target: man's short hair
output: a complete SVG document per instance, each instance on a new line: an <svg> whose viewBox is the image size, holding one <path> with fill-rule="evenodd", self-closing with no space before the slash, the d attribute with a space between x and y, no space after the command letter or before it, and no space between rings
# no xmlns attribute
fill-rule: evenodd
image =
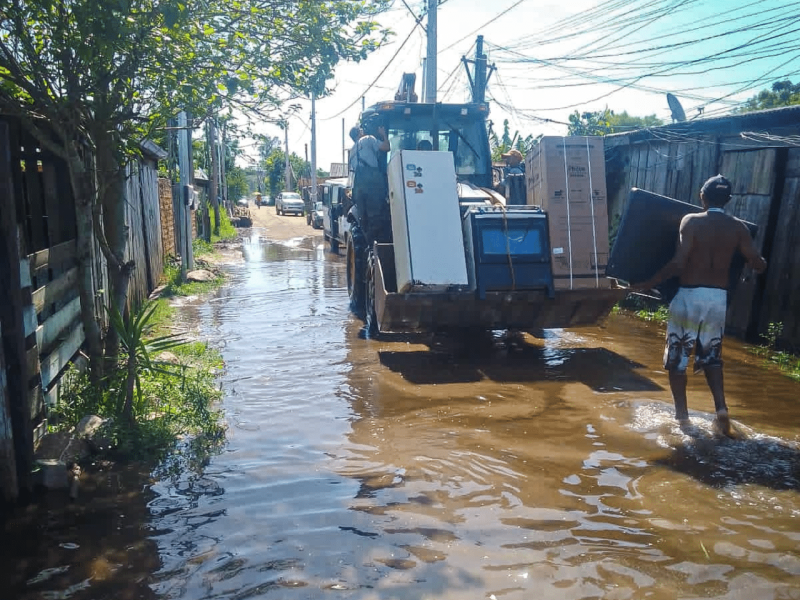
<svg viewBox="0 0 800 600"><path fill-rule="evenodd" d="M353 140L351 141L356 142L359 138L360 130L358 126L354 126L350 129L349 133L349 137Z"/></svg>
<svg viewBox="0 0 800 600"><path fill-rule="evenodd" d="M732 188L730 181L720 174L707 180L703 185L701 189L701 193L706 200L710 203L721 206L728 202L731 196Z"/></svg>

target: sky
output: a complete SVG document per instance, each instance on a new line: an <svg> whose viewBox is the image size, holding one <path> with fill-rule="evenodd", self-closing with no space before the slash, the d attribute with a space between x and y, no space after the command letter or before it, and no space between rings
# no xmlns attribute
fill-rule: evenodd
<svg viewBox="0 0 800 600"><path fill-rule="evenodd" d="M483 34L489 63L497 65L487 87L491 119L497 132L508 118L512 135L564 135L570 113L609 109L638 116L654 114L668 124L672 120L666 92L678 96L688 119L723 115L777 79L800 79L800 3L781 0L575 0L556 2L533 0L440 0L438 15L438 101L459 103L470 97L462 56L473 57L476 35ZM340 63L327 87L333 92L317 101L317 166L328 171L331 163L342 161L342 132L356 123L364 100L367 106L393 97L403 72L417 73L417 91L421 97L422 64L426 51L426 33L414 18L425 12L426 0L394 0L394 6L378 20L394 32L390 42L360 63ZM304 157L306 143L311 149L310 102L300 102L301 108L289 121L289 151ZM241 164L252 164L258 154L253 141L241 140L246 155ZM260 123L255 130L284 139L283 132L275 126Z"/></svg>

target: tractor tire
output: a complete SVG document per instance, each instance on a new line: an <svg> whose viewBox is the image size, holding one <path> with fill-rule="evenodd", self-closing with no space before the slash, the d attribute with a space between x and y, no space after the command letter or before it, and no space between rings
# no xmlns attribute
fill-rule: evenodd
<svg viewBox="0 0 800 600"><path fill-rule="evenodd" d="M377 339L380 333L376 310L376 258L372 249L370 249L367 256L366 263L364 287L365 303L365 331L367 339Z"/></svg>
<svg viewBox="0 0 800 600"><path fill-rule="evenodd" d="M362 320L365 315L365 279L364 275L366 266L366 254L363 241L363 237L358 231L358 235L354 234L351 238L350 242L347 247L347 266L346 270L347 282L347 287L351 311Z"/></svg>

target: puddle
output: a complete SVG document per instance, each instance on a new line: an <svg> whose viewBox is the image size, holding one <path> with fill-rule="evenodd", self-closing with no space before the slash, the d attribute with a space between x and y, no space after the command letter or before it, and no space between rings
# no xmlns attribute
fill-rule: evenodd
<svg viewBox="0 0 800 600"><path fill-rule="evenodd" d="M108 554L107 563L123 565L105 575L118 591L137 581L137 593L157 598L307 598L416 599L715 598L800 597L800 508L797 433L800 420L797 383L765 370L733 340L726 346L726 383L732 415L747 438L741 441L718 440L710 431L712 401L702 377L689 378L693 430L686 433L674 424L666 375L660 367L661 335L656 327L616 315L603 327L510 338L497 334L464 344L442 336L397 336L378 341L359 338L360 323L348 313L343 257L332 256L315 237L271 243L255 228L241 249L244 261L228 264L229 283L211 298L186 307L204 336L220 343L226 363L223 408L230 428L227 443L219 454L181 462L154 474L145 503L138 496L102 516L103 528L54 516L43 519L36 542L25 544L6 564L16 565L23 585L48 569L70 567L28 588L30 593L58 582L71 599L120 597L90 579L86 589L72 589L86 580L90 557ZM57 546L67 540L81 547L71 552Z"/></svg>

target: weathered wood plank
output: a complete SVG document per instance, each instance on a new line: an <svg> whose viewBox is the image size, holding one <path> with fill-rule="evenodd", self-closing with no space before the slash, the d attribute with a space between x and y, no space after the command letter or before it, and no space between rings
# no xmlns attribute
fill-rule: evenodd
<svg viewBox="0 0 800 600"><path fill-rule="evenodd" d="M47 220L42 185L40 168L41 154L37 151L39 147L38 141L24 129L21 134L24 147L22 158L24 169L23 175L26 192L26 202L28 222L28 229L31 234L32 250L38 250L45 248L50 245L47 228Z"/></svg>
<svg viewBox="0 0 800 600"><path fill-rule="evenodd" d="M159 190L159 185L156 168L154 164L147 163L144 172L144 186L142 196L142 207L146 255L148 262L148 282L147 295L159 284L163 271L163 262L164 250L162 236L162 229Z"/></svg>
<svg viewBox="0 0 800 600"><path fill-rule="evenodd" d="M755 243L760 252L763 252L764 243L771 206L771 197L759 195L734 195L726 207L726 212L737 217L756 224L759 228ZM744 336L749 329L753 315L754 302L758 288L756 276L747 276L744 281L739 282L729 307L727 321L729 329L737 335Z"/></svg>
<svg viewBox="0 0 800 600"><path fill-rule="evenodd" d="M51 247L61 243L74 236L66 235L63 230L63 221L62 214L70 209L74 203L64 202L59 197L57 179L56 166L53 160L42 160L41 182L42 184L41 190L43 198L43 202L47 216L47 227L49 243Z"/></svg>
<svg viewBox="0 0 800 600"><path fill-rule="evenodd" d="M76 285L78 273L77 267L73 267L58 279L40 288L33 292L33 304L37 313L40 313L46 306L59 300Z"/></svg>
<svg viewBox="0 0 800 600"><path fill-rule="evenodd" d="M800 178L800 148L790 148L788 151L785 173L786 178Z"/></svg>
<svg viewBox="0 0 800 600"><path fill-rule="evenodd" d="M80 348L85 338L82 324L78 323L67 335L62 343L57 347L47 356L41 358L40 365L42 384L45 389L48 389Z"/></svg>
<svg viewBox="0 0 800 600"><path fill-rule="evenodd" d="M29 373L33 376L39 372L39 349L35 346L30 347L26 354L26 362L27 368Z"/></svg>
<svg viewBox="0 0 800 600"><path fill-rule="evenodd" d="M0 500L10 504L17 499L18 489L16 471L16 458L14 448L13 428L10 409L10 397L6 383L6 372L2 344L0 344ZM0 331L0 341L2 338L2 331Z"/></svg>
<svg viewBox="0 0 800 600"><path fill-rule="evenodd" d="M8 407L14 434L13 438L18 488L28 490L32 486L31 473L33 462L33 448L29 413L24 405L29 377L25 360L26 351L22 299L20 291L20 230L18 226L17 207L21 205L21 200L17 195L20 182L19 165L12 163L11 129L6 121L0 120L0 194L4 199L3 208L0 212L0 296L0 320L5 324L2 332L6 369L6 389L8 393Z"/></svg>
<svg viewBox="0 0 800 600"><path fill-rule="evenodd" d="M37 448L42 439L47 433L48 419L44 419L33 429L33 440L34 448Z"/></svg>
<svg viewBox="0 0 800 600"><path fill-rule="evenodd" d="M37 270L54 266L60 264L74 262L76 258L76 241L72 239L49 248L47 248L28 256L30 264L30 273L33 276Z"/></svg>
<svg viewBox="0 0 800 600"><path fill-rule="evenodd" d="M44 413L44 402L42 390L42 385L37 384L33 389L29 390L27 401L30 413L30 417L33 422L40 420ZM33 429L31 433L33 435Z"/></svg>
<svg viewBox="0 0 800 600"><path fill-rule="evenodd" d="M31 287L32 283L30 267L29 266L29 262L27 258L21 258L20 263L20 277L21 287Z"/></svg>
<svg viewBox="0 0 800 600"><path fill-rule="evenodd" d="M655 192L662 195L668 195L667 182L668 171L670 160L670 143L660 143L653 148L656 155L653 167L653 181L652 185Z"/></svg>
<svg viewBox="0 0 800 600"><path fill-rule="evenodd" d="M81 309L80 298L76 297L57 312L36 329L36 342L41 354L48 354L53 344L58 341L80 315Z"/></svg>
<svg viewBox="0 0 800 600"><path fill-rule="evenodd" d="M800 177L793 177L785 180L778 217L778 226L775 233L768 267L761 311L759 318L759 329L765 332L770 322L783 323L782 339L796 343L800 340Z"/></svg>
<svg viewBox="0 0 800 600"><path fill-rule="evenodd" d="M34 333L38 326L38 322L35 308L31 305L23 307L23 327L24 337L26 338Z"/></svg>

